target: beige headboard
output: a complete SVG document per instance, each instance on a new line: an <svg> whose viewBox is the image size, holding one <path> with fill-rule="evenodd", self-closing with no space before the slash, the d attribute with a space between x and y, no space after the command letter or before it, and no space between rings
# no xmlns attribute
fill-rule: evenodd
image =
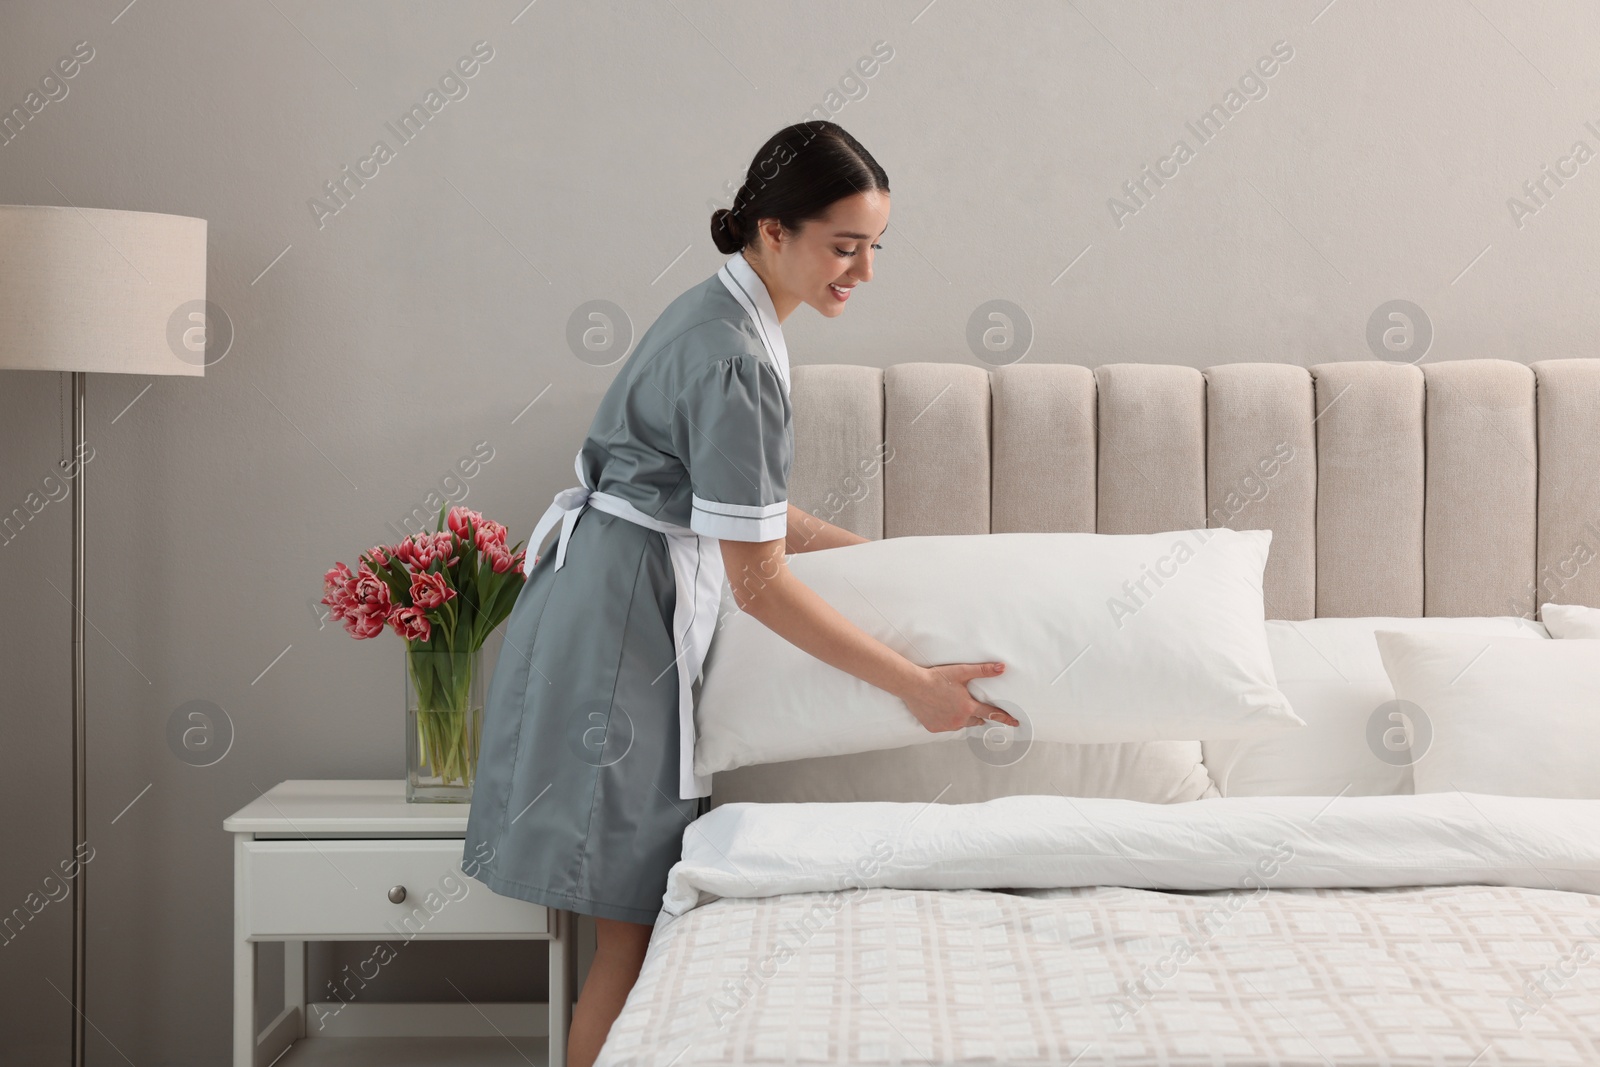
<svg viewBox="0 0 1600 1067"><path fill-rule="evenodd" d="M1417 366L1373 360L1317 364L1233 363L1200 370L1168 364L1018 364L990 370L966 364L904 363L883 369L845 365L796 366L791 389L796 447L788 498L798 507L870 538L910 535L1028 531L1139 533L1221 526L1274 530L1264 587L1268 618L1533 615L1542 601L1600 606L1600 359L1515 361L1472 359ZM715 775L712 802L879 798L936 781L954 783L946 802L1025 792L1050 792L1048 751L1001 769L970 759L961 744L933 745L742 768Z"/></svg>

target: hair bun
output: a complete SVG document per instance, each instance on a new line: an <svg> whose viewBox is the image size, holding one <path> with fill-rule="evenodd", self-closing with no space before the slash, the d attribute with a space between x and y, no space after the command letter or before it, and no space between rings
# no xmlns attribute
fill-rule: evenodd
<svg viewBox="0 0 1600 1067"><path fill-rule="evenodd" d="M714 243L718 250L726 254L738 252L745 244L742 222L738 215L728 208L715 210L711 217L711 231Z"/></svg>

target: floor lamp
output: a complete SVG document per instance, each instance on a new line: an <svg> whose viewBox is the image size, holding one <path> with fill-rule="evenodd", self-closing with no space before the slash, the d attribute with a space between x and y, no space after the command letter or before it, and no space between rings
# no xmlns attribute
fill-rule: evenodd
<svg viewBox="0 0 1600 1067"><path fill-rule="evenodd" d="M72 499L73 842L72 857L87 839L84 608L85 399L87 373L203 376L205 363L206 220L181 216L116 210L0 205L0 369L71 372L73 403L69 486ZM85 1052L86 920L85 865L78 863L73 880L73 1067L83 1067Z"/></svg>

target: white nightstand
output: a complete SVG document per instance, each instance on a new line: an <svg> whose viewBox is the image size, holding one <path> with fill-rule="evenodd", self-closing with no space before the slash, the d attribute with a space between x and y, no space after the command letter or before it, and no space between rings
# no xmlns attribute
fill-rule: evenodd
<svg viewBox="0 0 1600 1067"><path fill-rule="evenodd" d="M563 1067L573 969L574 914L499 895L462 871L468 804L406 803L403 780L290 780L279 784L223 822L235 836L234 1067L267 1067L335 1063L527 1065L529 1043L517 1038L548 1037L548 1057L532 1056L543 1067ZM549 1004L363 1002L355 984L350 997L306 1002L304 963L306 941L356 940L390 943L396 956L410 939L549 940ZM285 943L284 1009L264 1029L258 1027L255 1012L255 945L266 940ZM345 976L347 983L372 978L391 957L375 953L367 975Z"/></svg>

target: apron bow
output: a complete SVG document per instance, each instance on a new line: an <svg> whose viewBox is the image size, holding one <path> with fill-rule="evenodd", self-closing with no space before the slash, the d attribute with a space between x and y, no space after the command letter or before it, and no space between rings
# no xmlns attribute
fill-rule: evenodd
<svg viewBox="0 0 1600 1067"><path fill-rule="evenodd" d="M558 520L562 523L558 542L555 569L559 570L563 566L569 540L577 518L593 492L586 486L580 485L561 490L555 496L552 502L535 527L531 543L537 548ZM535 565L540 557L535 555Z"/></svg>

